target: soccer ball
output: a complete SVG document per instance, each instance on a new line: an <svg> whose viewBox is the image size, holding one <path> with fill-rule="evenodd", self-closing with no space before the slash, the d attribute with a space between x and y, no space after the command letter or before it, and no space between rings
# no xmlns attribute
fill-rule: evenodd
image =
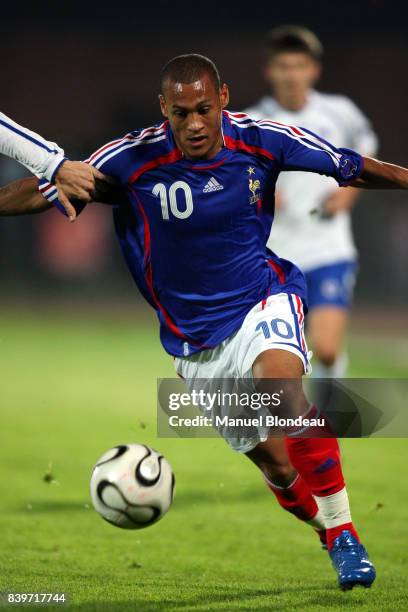
<svg viewBox="0 0 408 612"><path fill-rule="evenodd" d="M158 521L168 510L172 502L174 492L175 478L169 463L161 454L147 446L139 444L118 445L109 450L100 457L93 470L90 485L91 498L95 509L105 520L116 526L127 529L138 529L146 527Z"/></svg>

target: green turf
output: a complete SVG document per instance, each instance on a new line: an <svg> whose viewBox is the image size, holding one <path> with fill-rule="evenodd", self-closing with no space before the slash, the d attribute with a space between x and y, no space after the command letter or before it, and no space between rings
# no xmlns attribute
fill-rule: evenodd
<svg viewBox="0 0 408 612"><path fill-rule="evenodd" d="M338 591L334 572L310 529L279 509L256 471L244 457L235 454L219 439L199 440L155 439L155 396L156 376L173 376L171 359L163 353L149 319L133 326L130 321L115 323L113 318L65 318L2 314L0 326L1 368L1 502L0 591L67 591L73 609L102 611L129 610L321 610L326 609L407 610L407 569L406 472L408 444L404 439L343 441L344 465L355 519L378 570L379 578L371 590ZM91 467L100 454L113 445L130 441L150 443L167 455L177 476L177 491L173 507L163 521L146 530L130 532L119 530L102 521L89 505L88 485ZM407 376L406 363L390 339L378 339L375 351L369 339L352 336L351 347L354 375ZM43 482L50 465L56 483Z"/></svg>

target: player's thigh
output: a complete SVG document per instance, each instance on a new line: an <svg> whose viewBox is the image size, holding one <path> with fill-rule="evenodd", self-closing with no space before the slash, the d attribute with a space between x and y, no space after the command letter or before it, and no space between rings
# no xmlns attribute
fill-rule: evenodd
<svg viewBox="0 0 408 612"><path fill-rule="evenodd" d="M337 356L342 350L349 320L349 313L348 309L329 305L321 305L311 309L308 314L308 338L316 357L324 361L334 361Z"/></svg>
<svg viewBox="0 0 408 612"><path fill-rule="evenodd" d="M309 311L307 323L308 337L315 355L318 359L330 365L341 352L348 323L349 314L358 267L356 261L341 261L336 263L319 267L306 273L308 291Z"/></svg>
<svg viewBox="0 0 408 612"><path fill-rule="evenodd" d="M255 378L288 378L299 377L304 373L310 372L309 354L304 336L304 320L303 305L301 300L296 294L279 293L256 305L247 316L236 338L236 358L238 371L243 379L248 376Z"/></svg>
<svg viewBox="0 0 408 612"><path fill-rule="evenodd" d="M264 351L258 355L253 364L252 371L254 380L260 382L264 379L294 379L301 378L304 372L304 365L300 356L294 353L279 349L273 348Z"/></svg>
<svg viewBox="0 0 408 612"><path fill-rule="evenodd" d="M309 403L303 391L302 378L304 371L304 365L300 355L283 350L275 349L271 349L265 351L258 356L253 365L253 377L256 390L260 393L265 394L272 398L279 397L279 402L276 406L271 403L271 413L280 417L296 417L305 414L309 407Z"/></svg>
<svg viewBox="0 0 408 612"><path fill-rule="evenodd" d="M245 373L249 371L257 392L267 394L272 397L278 394L282 402L277 406L271 406L269 413L279 416L297 416L304 413L307 409L307 404L303 394L301 380L303 373L310 371L309 356L304 336L303 323L304 323L303 306L299 297L293 294L282 293L270 296L266 302L258 304L249 314L237 338L239 348L238 357L241 371Z"/></svg>
<svg viewBox="0 0 408 612"><path fill-rule="evenodd" d="M307 271L305 274L307 284L309 311L315 308L325 306L330 306L348 310L351 306L358 269L358 265L356 261L342 261L323 266Z"/></svg>

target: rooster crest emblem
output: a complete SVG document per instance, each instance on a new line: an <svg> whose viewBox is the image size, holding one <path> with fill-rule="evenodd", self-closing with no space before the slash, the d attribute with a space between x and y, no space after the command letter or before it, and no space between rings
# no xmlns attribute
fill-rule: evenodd
<svg viewBox="0 0 408 612"><path fill-rule="evenodd" d="M260 180L256 179L249 178L249 190L251 191L252 195L249 200L251 204L255 204L259 199L260 201L261 194L257 193L260 189L261 185Z"/></svg>

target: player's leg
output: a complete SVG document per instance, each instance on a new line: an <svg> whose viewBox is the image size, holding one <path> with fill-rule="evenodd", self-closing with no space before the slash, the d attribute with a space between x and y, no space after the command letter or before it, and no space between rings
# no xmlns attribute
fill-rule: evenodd
<svg viewBox="0 0 408 612"><path fill-rule="evenodd" d="M349 315L348 310L334 306L326 306L322 305L310 309L308 316L308 339L313 349L314 356L317 362L313 367L313 376L316 378L341 378L346 375L348 359L344 347L346 334L349 321Z"/></svg>
<svg viewBox="0 0 408 612"><path fill-rule="evenodd" d="M307 485L290 463L283 438L271 437L261 442L264 436L258 434L253 438L234 435L234 431L219 427L219 432L234 450L245 454L260 470L268 487L274 494L281 507L303 521L315 528L323 544L326 544L325 527L317 505ZM222 388L223 391L235 391L235 380L231 381L231 377L234 372L237 378L244 378L237 368L238 355L240 351L238 347L242 347L242 354L247 355L247 344L248 336L241 331L234 338L210 350L204 351L194 357L178 358L174 360L177 373L185 380L190 390L196 389L215 392ZM226 415L220 406L217 414ZM233 383L234 387L228 388L229 381ZM212 409L211 414L214 421L215 413Z"/></svg>
<svg viewBox="0 0 408 612"><path fill-rule="evenodd" d="M245 454L260 470L268 487L275 496L281 507L315 529L324 547L326 547L326 532L324 520L309 487L304 480L293 467L289 460L284 439L279 437L269 436L267 440L261 442L253 449Z"/></svg>
<svg viewBox="0 0 408 612"><path fill-rule="evenodd" d="M292 464L309 487L315 499L326 526L327 543L332 560L338 572L340 587L351 588L357 583L369 587L375 578L375 571L363 546L359 543L359 539L352 521L348 497L341 465L339 446L336 438L318 438L296 437L300 435L308 435L308 431L303 428L298 432L292 431L285 438L287 451ZM300 352L298 357L293 351L286 353L282 350L271 348L258 355L252 368L257 387L261 392L270 394L276 391L276 378L297 379L302 378L304 365ZM295 412L303 410L303 414L307 413L308 403L300 385L291 385L292 392L287 400L296 405ZM284 412L288 413L287 405Z"/></svg>
<svg viewBox="0 0 408 612"><path fill-rule="evenodd" d="M305 274L308 287L309 310L307 323L308 327L308 339L314 353L313 378L340 378L346 375L348 363L345 342L349 319L349 312L356 278L357 264L353 261L344 261L314 269Z"/></svg>

